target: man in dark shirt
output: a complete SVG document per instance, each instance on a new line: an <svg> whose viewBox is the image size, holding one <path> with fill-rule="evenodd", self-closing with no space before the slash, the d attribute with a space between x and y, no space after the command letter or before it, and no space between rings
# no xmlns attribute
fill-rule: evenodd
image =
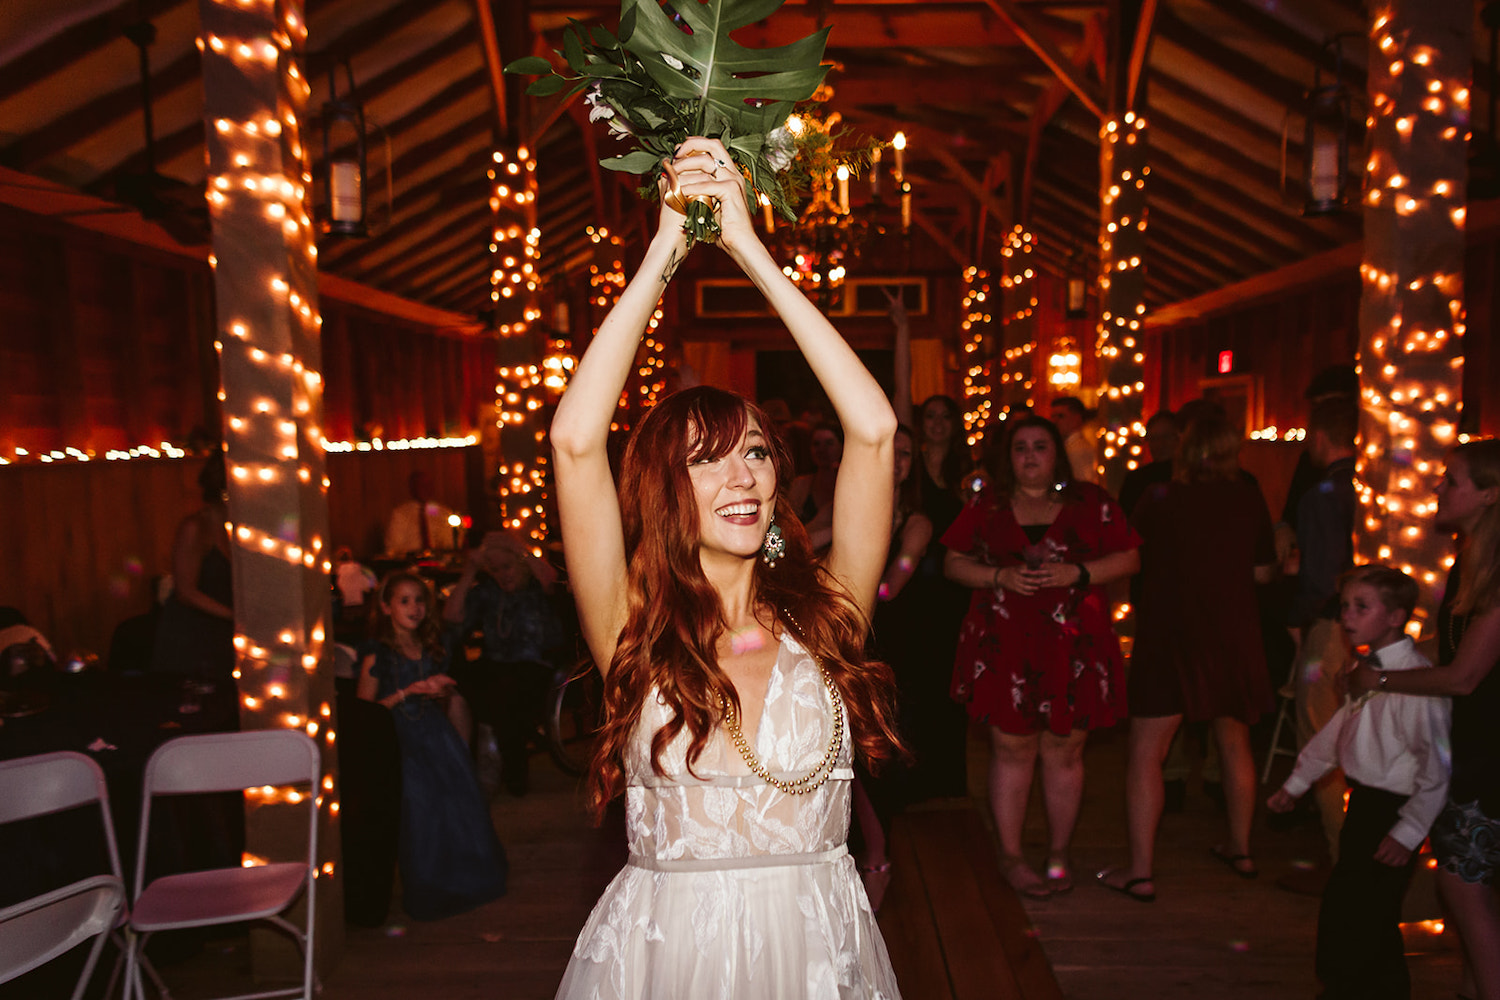
<svg viewBox="0 0 1500 1000"><path fill-rule="evenodd" d="M1300 748L1334 715L1342 699L1335 683L1347 664L1349 652L1338 620L1338 579L1352 564L1353 549L1355 445L1359 408L1351 397L1331 397L1313 405L1308 424L1308 454L1322 474L1297 500L1295 530L1301 565L1286 625L1301 639L1294 665L1296 732ZM1343 819L1343 799L1346 786L1342 773L1335 769L1313 787L1332 859L1337 861L1338 839Z"/></svg>

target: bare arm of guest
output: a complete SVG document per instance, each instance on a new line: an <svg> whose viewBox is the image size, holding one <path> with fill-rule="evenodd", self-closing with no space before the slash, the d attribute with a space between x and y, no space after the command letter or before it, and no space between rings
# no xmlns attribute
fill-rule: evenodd
<svg viewBox="0 0 1500 1000"><path fill-rule="evenodd" d="M911 514L903 526L898 543L898 551L888 564L880 589L881 600L891 600L898 596L913 575L931 540L933 529L931 521L923 514Z"/></svg>
<svg viewBox="0 0 1500 1000"><path fill-rule="evenodd" d="M1349 675L1349 688L1351 696L1377 690L1420 695L1463 696L1473 692L1500 660L1500 606L1477 613L1468 623L1452 663L1445 666L1390 672L1382 672L1366 666L1356 667ZM1379 683L1383 675L1386 683Z"/></svg>

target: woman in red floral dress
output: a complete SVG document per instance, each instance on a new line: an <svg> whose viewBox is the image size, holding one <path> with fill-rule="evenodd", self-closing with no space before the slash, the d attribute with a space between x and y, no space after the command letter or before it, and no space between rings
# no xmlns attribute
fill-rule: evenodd
<svg viewBox="0 0 1500 1000"><path fill-rule="evenodd" d="M1037 899L1072 888L1068 850L1081 799L1083 781L1082 752L1088 730L1113 724L1125 714L1123 663L1103 585L1137 572L1139 540L1116 501L1096 485L1072 481L1061 435L1051 422L1036 415L1013 420L988 484L943 535L948 577L975 590L960 635L952 689L972 717L989 725L991 736L990 800L1002 846L1006 879L1022 894ZM1042 760L1042 783L1050 836L1044 877L1023 859L1021 834L1037 756Z"/></svg>

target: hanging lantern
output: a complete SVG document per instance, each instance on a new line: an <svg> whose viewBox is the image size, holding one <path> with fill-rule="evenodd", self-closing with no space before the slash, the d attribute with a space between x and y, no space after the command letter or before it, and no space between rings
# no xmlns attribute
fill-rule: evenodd
<svg viewBox="0 0 1500 1000"><path fill-rule="evenodd" d="M1349 140L1353 99L1351 90L1341 82L1343 57L1342 34L1333 36L1324 43L1322 54L1315 65L1313 87L1304 96L1304 184L1307 191L1303 216L1320 216L1334 214L1344 210L1347 204L1349 165ZM1325 84L1322 79L1324 61L1331 61L1333 69L1331 82Z"/></svg>
<svg viewBox="0 0 1500 1000"><path fill-rule="evenodd" d="M363 238L369 235L366 223L367 195L367 155L365 117L362 105L352 99L354 88L351 69L346 61L344 66L349 89L343 98L338 97L335 70L329 70L329 97L321 110L323 150L321 177L325 201L317 207L321 231L337 235Z"/></svg>

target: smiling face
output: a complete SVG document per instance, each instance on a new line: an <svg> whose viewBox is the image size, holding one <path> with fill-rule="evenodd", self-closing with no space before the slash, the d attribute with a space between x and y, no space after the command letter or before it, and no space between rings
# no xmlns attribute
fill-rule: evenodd
<svg viewBox="0 0 1500 1000"><path fill-rule="evenodd" d="M776 472L767 441L758 422L751 416L737 445L718 458L705 457L690 461L689 473L699 514L700 555L723 554L752 559L758 554L770 523L777 486Z"/></svg>
<svg viewBox="0 0 1500 1000"><path fill-rule="evenodd" d="M1011 462L1016 483L1021 487L1033 490L1049 488L1053 484L1057 457L1052 437L1043 427L1023 427L1015 433L1011 445Z"/></svg>
<svg viewBox="0 0 1500 1000"><path fill-rule="evenodd" d="M1340 597L1340 622L1352 646L1376 649L1399 637L1407 616L1403 610L1388 607L1382 599L1379 590L1371 584L1355 581L1345 586Z"/></svg>
<svg viewBox="0 0 1500 1000"><path fill-rule="evenodd" d="M393 585L386 599L382 601L382 609L389 618L398 633L414 632L426 617L428 612L425 589L412 581L399 581Z"/></svg>
<svg viewBox="0 0 1500 1000"><path fill-rule="evenodd" d="M1489 508L1500 501L1500 488L1480 489L1472 478L1467 457L1460 452L1449 456L1443 477L1437 488L1437 524L1471 533Z"/></svg>
<svg viewBox="0 0 1500 1000"><path fill-rule="evenodd" d="M922 432L925 443L941 448L946 447L955 432L954 417L947 405L941 400L931 400L922 409Z"/></svg>

